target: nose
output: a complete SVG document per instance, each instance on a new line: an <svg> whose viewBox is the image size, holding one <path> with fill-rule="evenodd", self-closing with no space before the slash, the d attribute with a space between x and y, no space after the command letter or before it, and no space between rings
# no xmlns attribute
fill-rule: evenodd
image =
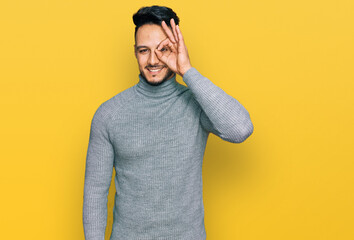
<svg viewBox="0 0 354 240"><path fill-rule="evenodd" d="M159 62L159 60L157 56L156 55L155 51L151 51L148 61L149 65L153 65L153 66L158 64Z"/></svg>

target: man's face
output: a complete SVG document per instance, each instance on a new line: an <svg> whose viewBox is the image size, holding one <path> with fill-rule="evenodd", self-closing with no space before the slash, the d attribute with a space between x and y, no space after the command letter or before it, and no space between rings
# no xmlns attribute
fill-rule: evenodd
<svg viewBox="0 0 354 240"><path fill-rule="evenodd" d="M155 50L162 41L168 37L161 26L154 24L146 24L138 28L136 35L136 44L134 45L135 51L135 55L137 59L141 75L146 79L149 84L154 85L158 85L167 80L173 77L174 72L167 67L164 63L160 61L156 55ZM163 48L162 51L170 51L169 49Z"/></svg>

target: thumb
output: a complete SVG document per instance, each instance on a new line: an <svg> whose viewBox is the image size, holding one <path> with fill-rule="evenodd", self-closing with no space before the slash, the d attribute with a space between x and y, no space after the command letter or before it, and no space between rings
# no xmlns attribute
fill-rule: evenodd
<svg viewBox="0 0 354 240"><path fill-rule="evenodd" d="M161 60L162 54L161 52L156 49L155 48L155 53L157 57Z"/></svg>
<svg viewBox="0 0 354 240"><path fill-rule="evenodd" d="M159 60L165 63L166 57L167 56L164 57L161 51L160 51L156 49L155 48L155 53Z"/></svg>

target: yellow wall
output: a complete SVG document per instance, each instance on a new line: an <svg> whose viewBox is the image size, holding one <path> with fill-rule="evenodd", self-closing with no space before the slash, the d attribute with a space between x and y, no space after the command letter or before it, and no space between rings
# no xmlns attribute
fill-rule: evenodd
<svg viewBox="0 0 354 240"><path fill-rule="evenodd" d="M242 103L249 112L254 125L254 134L242 144L232 144L210 135L203 166L205 221L208 240L321 239L354 239L354 188L353 160L354 82L354 2L349 0L247 1L152 1L16 0L2 0L0 4L0 98L1 115L0 122L0 186L1 190L0 209L0 239L66 239L83 239L82 212L84 175L90 123L94 112L102 102L138 82L138 68L133 53L133 31L132 15L140 7L155 4L171 6L181 18L181 26L192 63L201 73ZM111 224L114 188L113 181L109 198L109 224ZM107 227L107 240L112 227Z"/></svg>

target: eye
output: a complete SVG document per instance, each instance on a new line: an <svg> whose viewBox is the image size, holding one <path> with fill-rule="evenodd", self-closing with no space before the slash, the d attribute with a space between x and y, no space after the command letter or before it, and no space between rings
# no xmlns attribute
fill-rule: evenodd
<svg viewBox="0 0 354 240"><path fill-rule="evenodd" d="M164 47L165 48L163 48L159 51L163 52L168 50L168 49Z"/></svg>
<svg viewBox="0 0 354 240"><path fill-rule="evenodd" d="M147 49L143 49L139 50L139 53L146 53L147 51Z"/></svg>

